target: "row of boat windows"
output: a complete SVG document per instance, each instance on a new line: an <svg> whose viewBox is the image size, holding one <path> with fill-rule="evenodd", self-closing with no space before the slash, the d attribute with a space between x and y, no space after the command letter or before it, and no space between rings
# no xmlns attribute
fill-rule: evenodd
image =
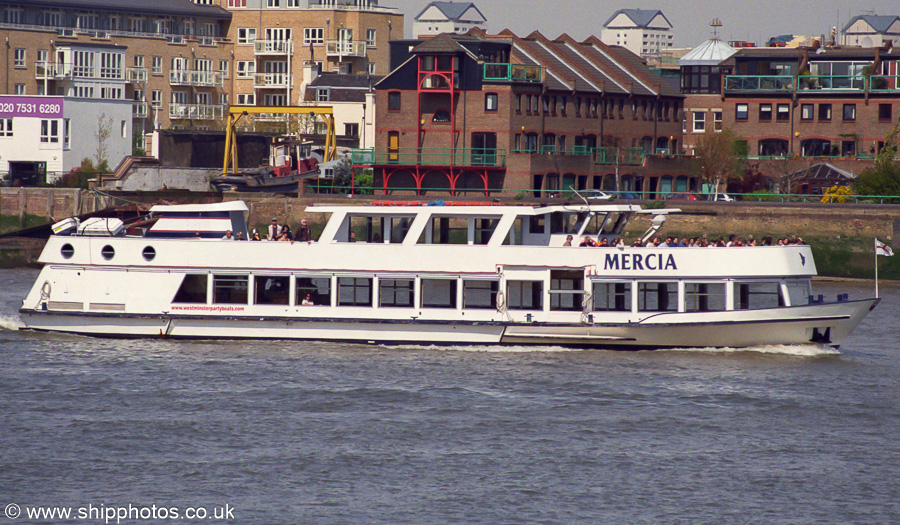
<svg viewBox="0 0 900 525"><path fill-rule="evenodd" d="M186 274L172 303L284 305L302 306L306 305L467 309L500 309L543 311L547 302L550 311L635 311L655 312L743 310L769 308L806 303L810 288L807 280L787 281L785 287L778 281L735 282L729 294L729 282L628 281L590 281L586 290L582 271L554 271L549 283L549 293L544 293L545 281L507 279L502 292L499 279L416 278L387 278L336 276L291 276L257 275L226 275Z"/></svg>

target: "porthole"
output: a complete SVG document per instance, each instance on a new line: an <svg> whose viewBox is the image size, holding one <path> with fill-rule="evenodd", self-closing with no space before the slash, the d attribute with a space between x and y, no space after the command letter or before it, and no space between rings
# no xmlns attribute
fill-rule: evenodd
<svg viewBox="0 0 900 525"><path fill-rule="evenodd" d="M155 258L156 254L155 250L152 246L148 246L143 249L142 254L143 258L147 261L151 261Z"/></svg>
<svg viewBox="0 0 900 525"><path fill-rule="evenodd" d="M74 248L71 244L65 243L61 248L61 255L66 259L71 259L74 255Z"/></svg>
<svg viewBox="0 0 900 525"><path fill-rule="evenodd" d="M115 251L113 247L109 245L107 245L102 248L101 253L102 257L106 260L112 260L115 255Z"/></svg>

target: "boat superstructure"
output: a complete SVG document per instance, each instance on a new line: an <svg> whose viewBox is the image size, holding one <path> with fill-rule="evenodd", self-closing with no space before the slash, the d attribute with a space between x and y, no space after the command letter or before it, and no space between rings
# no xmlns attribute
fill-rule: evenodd
<svg viewBox="0 0 900 525"><path fill-rule="evenodd" d="M660 228L670 210L643 210L639 205L595 204L564 206L449 205L365 206L313 205L306 212L331 216L316 242L260 242L219 240L225 229L247 232L243 202L221 204L153 207L159 217L149 229L126 229L129 234L104 236L56 235L50 238L40 258L43 269L19 312L28 328L109 336L311 339L392 343L569 345L630 349L677 347L742 347L769 344L840 344L878 300L827 300L812 293L810 278L817 274L809 246L720 248L566 247L567 237L622 237L629 220L639 214L652 214L653 228Z"/></svg>

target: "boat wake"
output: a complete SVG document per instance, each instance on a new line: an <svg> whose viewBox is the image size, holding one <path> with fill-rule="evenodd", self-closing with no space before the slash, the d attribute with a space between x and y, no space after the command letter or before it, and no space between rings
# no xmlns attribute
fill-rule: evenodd
<svg viewBox="0 0 900 525"><path fill-rule="evenodd" d="M558 346L537 346L515 345L480 345L476 344L472 345L417 345L410 344L406 345L382 345L386 348L391 349L422 351L443 351L448 350L453 351L477 353L549 353L580 352L585 349Z"/></svg>
<svg viewBox="0 0 900 525"><path fill-rule="evenodd" d="M736 354L744 353L778 355L801 357L816 357L841 355L840 351L829 346L811 345L762 345L764 346L738 348L726 347L683 348L661 349L654 350L654 352L671 353ZM560 346L495 345L464 345L458 346L428 345L381 345L388 349L420 351L452 351L478 353L562 353L595 351L604 349L590 349Z"/></svg>
<svg viewBox="0 0 900 525"><path fill-rule="evenodd" d="M0 314L0 331L8 330L11 331L15 331L25 326L18 317L12 317Z"/></svg>
<svg viewBox="0 0 900 525"><path fill-rule="evenodd" d="M726 354L749 353L803 357L817 357L842 355L839 350L829 346L815 345L761 345L763 346L736 348L728 347L716 348L712 347L702 348L681 348L657 350L657 352L678 352L683 353Z"/></svg>

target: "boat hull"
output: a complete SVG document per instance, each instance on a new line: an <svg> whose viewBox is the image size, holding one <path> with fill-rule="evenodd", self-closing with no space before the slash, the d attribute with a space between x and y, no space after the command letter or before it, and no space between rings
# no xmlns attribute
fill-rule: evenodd
<svg viewBox="0 0 900 525"><path fill-rule="evenodd" d="M644 349L702 347L729 347L738 348L769 345L821 344L838 347L879 300L869 299L799 307L737 312L660 314L636 323L554 323L464 322L409 320L387 322L383 319L262 318L255 316L209 316L143 315L111 313L63 312L21 309L20 314L28 329L109 337L155 337L209 339L260 339L315 340L389 344L429 344L446 345L469 344L563 346L635 350Z"/></svg>

